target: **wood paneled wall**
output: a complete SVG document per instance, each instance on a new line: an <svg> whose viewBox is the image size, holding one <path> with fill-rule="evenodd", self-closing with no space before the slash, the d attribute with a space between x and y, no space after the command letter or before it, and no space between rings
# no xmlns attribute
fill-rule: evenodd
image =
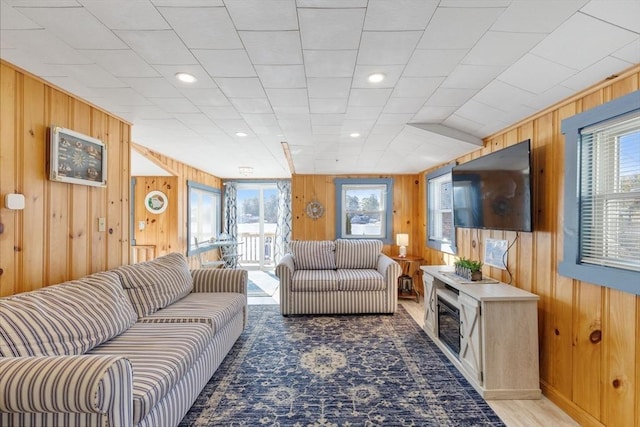
<svg viewBox="0 0 640 427"><path fill-rule="evenodd" d="M164 176L156 177L136 177L135 200L135 232L136 244L143 245L156 245L156 257L171 252L186 253L187 247L187 180L194 181L218 189L223 189L222 179L133 143L133 148L155 163L174 175L169 177ZM151 190L159 190L167 194L169 201L169 206L163 214L158 215L149 213L144 206L144 197ZM199 266L197 257L189 257L190 267L195 268ZM138 221L146 221L145 231L138 230Z"/></svg>
<svg viewBox="0 0 640 427"><path fill-rule="evenodd" d="M5 62L0 62L0 199L0 221L4 230L0 235L0 297L35 289L129 263L129 163L130 125L123 121L85 102L51 86L39 79ZM106 144L108 155L107 188L100 188L49 181L46 168L48 128L52 123L100 139ZM24 210L9 210L4 207L4 196L9 193L23 193L27 202ZM98 232L98 220L101 216L106 219L106 231Z"/></svg>
<svg viewBox="0 0 640 427"><path fill-rule="evenodd" d="M463 162L527 139L532 140L534 192L535 232L529 233L461 229L457 231L458 254L482 260L485 238L505 239L514 244L508 254L509 272L486 266L483 273L539 295L539 311L540 374L543 393L583 425L640 426L640 297L634 295L572 279L558 274L558 261L562 259L563 239L564 138L561 132L561 120L640 89L640 65L617 77L581 93L486 139L484 148L457 160ZM425 248L422 256L432 264L452 263L455 257ZM427 170L420 180L422 187L419 191L420 206L424 206L426 198L424 181ZM419 232L425 235L426 214L421 210Z"/></svg>

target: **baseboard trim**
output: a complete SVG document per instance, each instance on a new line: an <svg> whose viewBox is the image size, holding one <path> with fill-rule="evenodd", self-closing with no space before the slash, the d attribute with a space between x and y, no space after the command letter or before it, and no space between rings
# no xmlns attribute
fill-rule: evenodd
<svg viewBox="0 0 640 427"><path fill-rule="evenodd" d="M587 427L604 427L606 426L572 401L568 400L565 396L561 394L554 388L542 380L540 382L543 395L545 396L565 412L582 426Z"/></svg>

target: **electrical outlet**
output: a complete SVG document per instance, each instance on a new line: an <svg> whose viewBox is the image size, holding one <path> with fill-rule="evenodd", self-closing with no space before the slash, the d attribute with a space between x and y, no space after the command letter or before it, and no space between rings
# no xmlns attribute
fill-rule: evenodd
<svg viewBox="0 0 640 427"><path fill-rule="evenodd" d="M106 231L106 218L102 217L98 218L98 230L99 232L103 232Z"/></svg>
<svg viewBox="0 0 640 427"><path fill-rule="evenodd" d="M144 221L139 221L138 226L139 230L142 231L144 230L146 226L146 222Z"/></svg>

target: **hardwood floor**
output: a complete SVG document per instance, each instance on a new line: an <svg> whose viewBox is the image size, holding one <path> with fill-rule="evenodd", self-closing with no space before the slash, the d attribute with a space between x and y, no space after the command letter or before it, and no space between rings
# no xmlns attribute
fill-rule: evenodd
<svg viewBox="0 0 640 427"><path fill-rule="evenodd" d="M508 427L526 427L539 426L572 427L580 425L544 396L539 400L489 400L488 403L496 413ZM421 327L424 323L424 309L422 301L419 304L412 300L400 300L400 303Z"/></svg>

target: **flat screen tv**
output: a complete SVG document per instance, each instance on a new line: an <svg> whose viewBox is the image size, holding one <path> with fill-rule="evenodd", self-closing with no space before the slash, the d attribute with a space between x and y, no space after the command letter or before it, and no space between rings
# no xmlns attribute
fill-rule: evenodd
<svg viewBox="0 0 640 427"><path fill-rule="evenodd" d="M533 232L531 164L530 139L462 164L455 166L452 170L454 223L455 227Z"/></svg>

